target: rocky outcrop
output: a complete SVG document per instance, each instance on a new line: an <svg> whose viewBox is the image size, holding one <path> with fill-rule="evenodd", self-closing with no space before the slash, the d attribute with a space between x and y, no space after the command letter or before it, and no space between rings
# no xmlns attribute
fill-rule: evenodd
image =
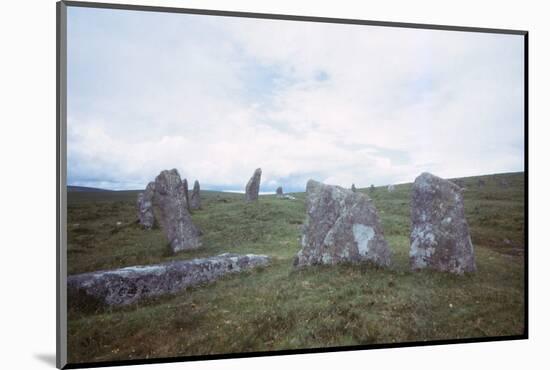
<svg viewBox="0 0 550 370"><path fill-rule="evenodd" d="M194 210L202 208L201 207L200 186L198 180L195 180L192 193L190 199L190 209Z"/></svg>
<svg viewBox="0 0 550 370"><path fill-rule="evenodd" d="M69 276L67 282L69 301L75 302L82 298L95 301L109 306L126 305L134 303L145 298L177 293L185 288L213 281L226 274L235 273L261 266L269 265L269 257L262 255L240 255L227 253L213 257L163 263L155 265L126 267L114 270L99 271Z"/></svg>
<svg viewBox="0 0 550 370"><path fill-rule="evenodd" d="M246 185L245 192L245 200L248 202L256 201L258 198L262 172L261 168L257 168L254 172L254 173Z"/></svg>
<svg viewBox="0 0 550 370"><path fill-rule="evenodd" d="M476 271L474 251L470 236L468 225L465 218L462 191L460 187L452 182L427 173L423 173L415 179L412 190L411 211L411 217L412 227L410 237L410 264L413 269L421 269L428 268L440 271L445 271L459 274Z"/></svg>
<svg viewBox="0 0 550 370"><path fill-rule="evenodd" d="M155 179L155 188L154 201L155 209L158 208L158 220L161 227L164 231L170 245L172 252L199 248L201 244L200 239L200 231L193 223L190 215L187 209L187 205L184 186L176 169L162 171Z"/></svg>
<svg viewBox="0 0 550 370"><path fill-rule="evenodd" d="M301 266L319 264L334 264L342 262L361 262L368 261L381 266L386 266L390 265L391 253L385 240L375 206L367 196L336 186L327 185L311 180L307 184L306 193L306 220L303 228L302 247L294 259L294 266Z"/></svg>

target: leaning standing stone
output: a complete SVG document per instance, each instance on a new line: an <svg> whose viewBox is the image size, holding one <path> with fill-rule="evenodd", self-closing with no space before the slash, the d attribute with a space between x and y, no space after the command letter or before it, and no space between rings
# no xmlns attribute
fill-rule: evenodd
<svg viewBox="0 0 550 370"><path fill-rule="evenodd" d="M428 173L423 173L415 179L412 190L411 211L412 230L410 236L411 245L409 254L411 267L415 269L427 268L459 274L476 271L474 251L470 236L468 225L465 218L462 192L459 186L451 182Z"/></svg>
<svg viewBox="0 0 550 370"><path fill-rule="evenodd" d="M256 201L258 198L259 191L261 179L261 175L262 173L261 168L257 168L254 172L254 173L246 185L246 189L245 198L247 202Z"/></svg>
<svg viewBox="0 0 550 370"><path fill-rule="evenodd" d="M144 193L139 193L137 201L138 216L139 224L147 229L152 229L155 219L153 209L153 201L155 184L154 182L150 182L145 189Z"/></svg>
<svg viewBox="0 0 550 370"><path fill-rule="evenodd" d="M190 209L199 209L201 208L200 187L198 180L195 180L193 190L190 199Z"/></svg>
<svg viewBox="0 0 550 370"><path fill-rule="evenodd" d="M391 253L385 240L376 209L373 203L367 196L336 186L326 185L309 179L306 190L306 220L303 228L302 243L302 248L295 257L294 266L301 266L319 264L334 264L342 262L358 262L369 261L377 265L386 266L390 265Z"/></svg>
<svg viewBox="0 0 550 370"><path fill-rule="evenodd" d="M176 169L162 171L155 179L155 198L154 202L159 211L159 222L166 235L173 253L184 250L195 249L201 246L199 229L192 223L191 217L188 211L183 186L184 186Z"/></svg>

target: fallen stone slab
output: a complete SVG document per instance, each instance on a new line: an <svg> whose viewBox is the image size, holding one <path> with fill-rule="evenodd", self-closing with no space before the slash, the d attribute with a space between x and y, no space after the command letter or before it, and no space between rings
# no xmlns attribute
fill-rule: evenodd
<svg viewBox="0 0 550 370"><path fill-rule="evenodd" d="M213 281L227 274L237 273L257 267L268 265L270 260L269 256L252 254L242 255L227 253L212 257L170 262L155 265L135 266L117 269L92 272L69 276L67 282L69 301L81 298L90 299L111 306L126 305L134 303L144 298L176 293L186 288Z"/></svg>

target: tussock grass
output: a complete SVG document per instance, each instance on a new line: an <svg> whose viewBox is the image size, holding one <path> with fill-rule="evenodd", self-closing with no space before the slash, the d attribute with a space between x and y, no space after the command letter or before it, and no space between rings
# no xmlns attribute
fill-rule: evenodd
<svg viewBox="0 0 550 370"><path fill-rule="evenodd" d="M262 196L256 204L244 204L242 195L203 191L203 209L192 213L193 220L203 231L203 249L173 255L166 254L166 241L160 229L142 230L135 221L135 200L138 192L88 193L69 193L68 232L68 265L70 274L103 269L214 255L225 252L268 254L274 258L269 267L226 277L214 283L186 290L176 295L147 300L128 307L76 307L69 312L68 332L69 358L71 362L81 362L304 348L364 344L515 335L524 333L524 289L524 203L523 173L483 176L486 184L482 189L477 186L479 177L463 179L466 212L475 248L478 273L458 276L428 271L411 272L408 267L410 195L411 184L397 185L391 194L383 187L359 190L373 198L380 215L386 238L393 252L393 262L389 269L379 269L369 265L346 264L333 267L319 266L297 270L292 268L292 258L299 249L300 229L305 217L304 193L295 194L297 201L282 200L272 196ZM503 176L511 185L505 189L498 185Z"/></svg>

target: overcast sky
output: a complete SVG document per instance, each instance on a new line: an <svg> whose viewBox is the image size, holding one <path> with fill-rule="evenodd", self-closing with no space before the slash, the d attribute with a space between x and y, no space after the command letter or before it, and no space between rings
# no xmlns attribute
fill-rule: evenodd
<svg viewBox="0 0 550 370"><path fill-rule="evenodd" d="M114 189L141 189L162 170L175 168L192 183L197 178L203 189L242 190L256 167L262 167L262 191L272 191L280 184L288 191L303 191L308 178L348 187L354 182L358 187L409 182L425 170L443 177L457 177L524 170L523 36L268 20L68 7L68 184Z"/></svg>

